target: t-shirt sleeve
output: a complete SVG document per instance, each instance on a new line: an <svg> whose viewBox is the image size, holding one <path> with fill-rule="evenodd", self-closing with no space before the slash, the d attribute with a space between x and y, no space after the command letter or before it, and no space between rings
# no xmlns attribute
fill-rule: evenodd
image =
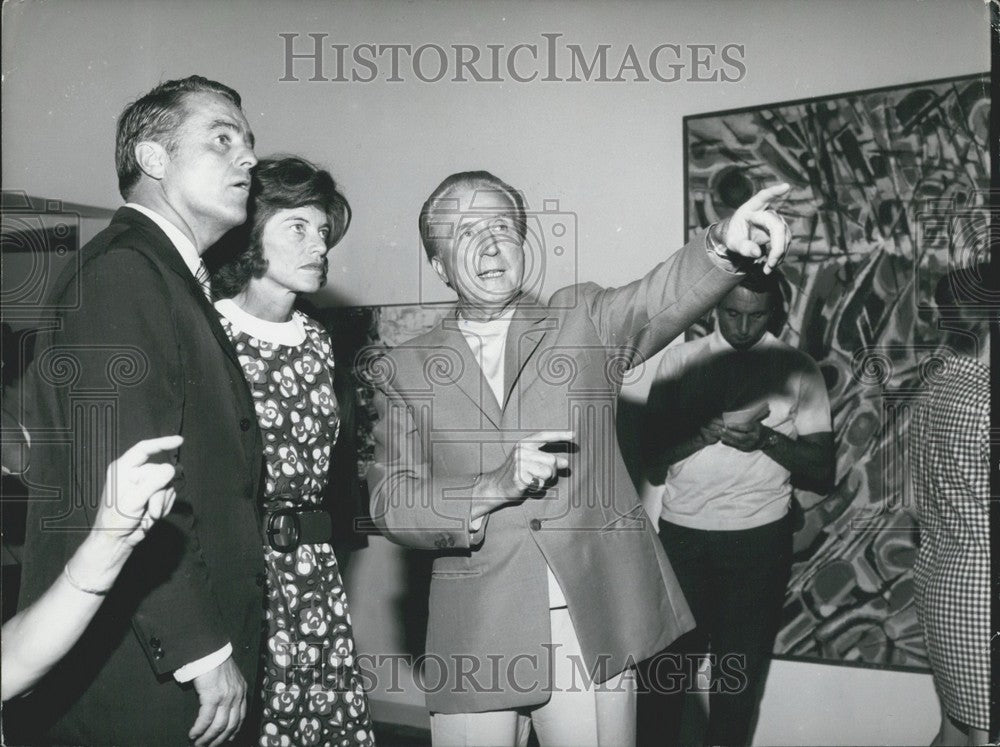
<svg viewBox="0 0 1000 747"><path fill-rule="evenodd" d="M799 380L798 400L794 422L796 433L800 436L832 432L832 425L829 398L825 382L816 363L809 359L803 368Z"/></svg>

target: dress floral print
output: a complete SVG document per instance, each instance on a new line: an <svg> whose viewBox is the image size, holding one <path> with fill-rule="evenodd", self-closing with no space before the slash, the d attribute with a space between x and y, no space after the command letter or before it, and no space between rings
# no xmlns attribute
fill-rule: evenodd
<svg viewBox="0 0 1000 747"><path fill-rule="evenodd" d="M264 545L267 572L266 639L263 673L263 722L259 744L263 747L374 745L368 703L358 668L349 607L331 544L304 544L288 554ZM328 334L313 320L296 310L291 321L278 325L249 316L231 301L221 301L217 306L251 389L263 438L266 469L263 516L279 508L318 508L326 485L331 449L337 438L339 422L337 403L333 393L333 358Z"/></svg>

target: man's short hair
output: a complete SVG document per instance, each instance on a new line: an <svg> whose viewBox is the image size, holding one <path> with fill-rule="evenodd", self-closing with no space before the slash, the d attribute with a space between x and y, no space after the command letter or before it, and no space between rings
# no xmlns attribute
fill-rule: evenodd
<svg viewBox="0 0 1000 747"><path fill-rule="evenodd" d="M499 192L507 196L515 206L514 224L519 236L523 242L526 234L526 215L524 199L520 192L490 172L480 170L452 174L440 183L423 204L418 220L418 225L422 243L429 260L436 256L436 249L433 242L441 238L431 236L432 216L435 212L452 212L457 214L458 206L447 199L462 188L474 188L478 190Z"/></svg>
<svg viewBox="0 0 1000 747"><path fill-rule="evenodd" d="M348 229L352 214L348 201L340 191L330 173L299 157L286 156L261 159L252 173L251 190L247 205L247 220L240 226L229 232L212 252L215 262L224 262L212 275L213 291L217 297L228 298L239 294L254 277L259 278L264 275L268 265L264 256L263 233L265 225L278 211L313 205L325 214L330 227L326 242L327 247L331 248L339 242Z"/></svg>
<svg viewBox="0 0 1000 747"><path fill-rule="evenodd" d="M141 141L151 141L161 143L171 155L177 147L177 132L184 120L186 114L184 99L187 94L203 92L219 94L228 99L237 107L241 108L241 98L235 90L221 83L196 75L185 78L167 81L158 85L142 97L128 105L120 116L117 123L115 160L120 194L127 200L132 189L138 182L142 173L135 156L135 147Z"/></svg>
<svg viewBox="0 0 1000 747"><path fill-rule="evenodd" d="M755 265L742 280L739 285L755 293L769 296L770 310L780 314L785 310L786 296L786 281L778 268L772 268L771 273L765 274L760 266Z"/></svg>

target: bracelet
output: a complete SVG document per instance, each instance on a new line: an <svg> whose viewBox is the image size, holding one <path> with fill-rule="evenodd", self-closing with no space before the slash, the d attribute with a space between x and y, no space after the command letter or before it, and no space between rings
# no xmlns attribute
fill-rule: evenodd
<svg viewBox="0 0 1000 747"><path fill-rule="evenodd" d="M63 570L65 577L71 586L79 591L98 596L106 596L111 589L111 587L101 590L94 589L83 586L74 579L69 569L69 564L68 561Z"/></svg>
<svg viewBox="0 0 1000 747"><path fill-rule="evenodd" d="M710 225L706 232L706 244L709 250L721 257L726 257L728 254L728 249L724 243L716 238L713 234L720 224L718 221Z"/></svg>

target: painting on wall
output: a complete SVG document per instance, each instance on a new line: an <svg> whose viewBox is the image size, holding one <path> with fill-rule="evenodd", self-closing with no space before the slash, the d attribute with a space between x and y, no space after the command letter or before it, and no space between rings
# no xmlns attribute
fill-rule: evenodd
<svg viewBox="0 0 1000 747"><path fill-rule="evenodd" d="M781 338L811 355L821 367L830 395L837 449L836 486L825 497L798 490L794 566L775 652L779 657L856 665L923 670L928 666L913 600L912 566L918 537L909 485L905 435L911 405L935 369L941 337L931 303L935 283L947 271L987 260L989 78L984 74L687 117L684 121L686 226L689 237L730 214L758 189L781 181L792 184L791 194L778 208L791 226L792 240L783 270L789 292L788 320ZM688 335L706 334L711 323L707 319Z"/></svg>

